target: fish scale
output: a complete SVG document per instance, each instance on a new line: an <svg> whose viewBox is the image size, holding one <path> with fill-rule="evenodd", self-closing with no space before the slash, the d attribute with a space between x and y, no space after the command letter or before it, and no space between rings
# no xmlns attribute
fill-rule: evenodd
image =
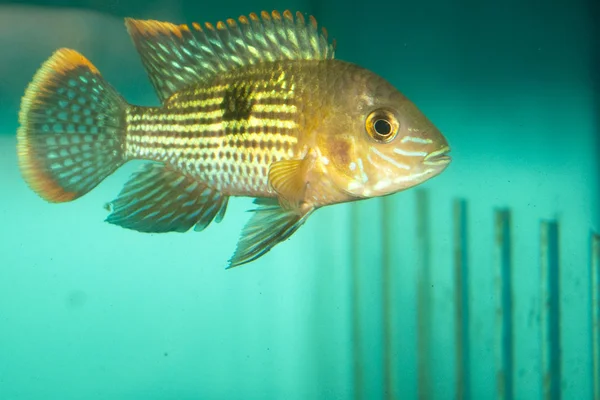
<svg viewBox="0 0 600 400"><path fill-rule="evenodd" d="M177 93L168 99L164 107L145 107L131 106L127 113L127 129L126 144L128 157L170 163L190 175L229 195L272 196L276 194L268 183L268 166L275 162L299 156L301 149L298 145L301 132L297 117L296 93L292 90L283 91L282 87L295 88L297 79L292 72L299 67L290 63L286 72L283 65L256 66L217 78L211 85L189 88ZM239 96L231 100L234 106L231 110L227 109L226 98L229 92ZM232 111L234 118L226 118L228 111ZM243 112L242 118L236 118L234 114ZM239 110L247 105L248 110Z"/></svg>

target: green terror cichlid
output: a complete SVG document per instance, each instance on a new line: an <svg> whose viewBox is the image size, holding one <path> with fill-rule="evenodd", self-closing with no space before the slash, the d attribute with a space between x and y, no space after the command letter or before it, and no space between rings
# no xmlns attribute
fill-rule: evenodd
<svg viewBox="0 0 600 400"><path fill-rule="evenodd" d="M230 196L254 196L257 207L243 231L229 266L237 266L259 258L280 242L291 236L316 209L328 205L391 194L417 185L442 172L450 162L448 141L417 107L383 78L357 65L334 59L335 42L329 42L325 29L318 30L314 17L275 12L249 15L212 24L177 25L158 21L126 19L125 24L162 104L159 108L130 105L105 81L91 62L74 50L59 49L41 66L26 90L20 108L17 150L20 168L28 185L49 202L67 202L83 196L130 159L150 161L131 177L109 208L108 223L143 232L201 231L213 221L222 221Z"/></svg>

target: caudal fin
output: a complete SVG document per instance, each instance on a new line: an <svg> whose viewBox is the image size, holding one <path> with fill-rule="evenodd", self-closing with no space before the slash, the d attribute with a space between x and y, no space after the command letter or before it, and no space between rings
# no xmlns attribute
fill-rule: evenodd
<svg viewBox="0 0 600 400"><path fill-rule="evenodd" d="M73 50L60 48L40 68L29 85L22 100L19 116L20 125L17 135L17 147L19 164L23 177L32 189L43 198L51 202L71 201L87 193L124 163L125 112L128 104L101 76L98 70L84 56Z"/></svg>

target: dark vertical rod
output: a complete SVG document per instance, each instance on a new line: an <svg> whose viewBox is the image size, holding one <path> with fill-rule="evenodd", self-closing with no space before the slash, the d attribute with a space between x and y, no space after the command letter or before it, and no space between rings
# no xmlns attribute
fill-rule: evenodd
<svg viewBox="0 0 600 400"><path fill-rule="evenodd" d="M593 360L593 387L594 399L600 399L600 235L593 233L591 243L591 284L592 306L592 338Z"/></svg>
<svg viewBox="0 0 600 400"><path fill-rule="evenodd" d="M467 210L467 204L465 200L457 200L454 204L454 275L455 297L454 301L455 307L455 340L456 362L456 393L455 398L459 400L467 400L471 397L469 395L470 381L470 365L469 361L470 357L469 324L470 324L468 302L469 304L468 251Z"/></svg>
<svg viewBox="0 0 600 400"><path fill-rule="evenodd" d="M513 307L512 284L512 248L511 225L511 215L509 210L498 210L495 214L495 239L496 291L497 303L496 320L498 332L498 342L496 346L496 357L498 368L496 376L497 384L497 395L499 399L513 400L513 371L514 367L513 344Z"/></svg>
<svg viewBox="0 0 600 400"><path fill-rule="evenodd" d="M418 398L422 400L428 400L431 396L430 364L430 360L431 314L430 289L431 285L430 268L430 256L431 248L429 226L429 201L427 192L423 190L416 191L417 233L418 268L417 273L417 352L418 394Z"/></svg>
<svg viewBox="0 0 600 400"><path fill-rule="evenodd" d="M541 263L541 293L542 297L541 314L542 349L543 395L544 400L557 400L561 399L560 383L561 379L560 360L561 353L560 344L560 313L559 300L560 296L559 265L559 231L557 222L541 222L541 251L540 255Z"/></svg>
<svg viewBox="0 0 600 400"><path fill-rule="evenodd" d="M360 321L360 297L359 270L360 265L359 261L360 233L359 225L360 221L359 209L359 205L355 201L350 207L351 213L350 217L351 251L352 286L351 290L352 314L353 358L354 390L354 398L358 400L363 398L363 380L362 339Z"/></svg>
<svg viewBox="0 0 600 400"><path fill-rule="evenodd" d="M394 236L391 223L393 212L393 197L387 196L382 198L381 223L381 231L382 237L381 241L382 247L382 276L381 280L382 288L382 308L383 340L383 372L384 386L383 394L385 399L394 399L392 359L392 310L391 287L392 281L391 277L392 261L391 262L392 245L391 241Z"/></svg>

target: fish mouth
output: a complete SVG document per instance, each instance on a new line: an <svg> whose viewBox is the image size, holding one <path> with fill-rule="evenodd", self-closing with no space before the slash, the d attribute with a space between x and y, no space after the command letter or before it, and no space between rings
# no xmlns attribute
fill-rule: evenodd
<svg viewBox="0 0 600 400"><path fill-rule="evenodd" d="M440 149L432 152L425 156L424 160L424 164L429 165L445 165L451 162L451 158L448 154L450 150L449 146L445 146Z"/></svg>

